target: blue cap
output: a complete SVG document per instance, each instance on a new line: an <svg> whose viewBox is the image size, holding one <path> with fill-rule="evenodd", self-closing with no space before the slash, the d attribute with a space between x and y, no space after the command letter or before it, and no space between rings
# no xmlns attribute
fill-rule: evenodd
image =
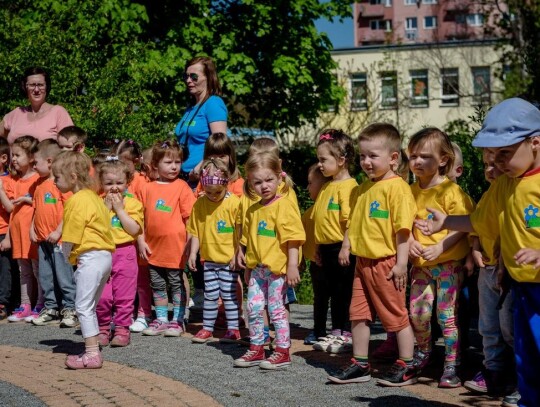
<svg viewBox="0 0 540 407"><path fill-rule="evenodd" d="M472 142L473 147L503 147L515 144L535 135L540 135L540 110L530 103L520 98L510 98L494 106L487 114L481 129Z"/></svg>

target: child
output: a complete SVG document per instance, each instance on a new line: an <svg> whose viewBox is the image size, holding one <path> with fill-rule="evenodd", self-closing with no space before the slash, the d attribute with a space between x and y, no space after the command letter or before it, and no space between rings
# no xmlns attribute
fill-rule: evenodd
<svg viewBox="0 0 540 407"><path fill-rule="evenodd" d="M103 347L109 344L113 347L123 347L130 344L130 334L129 327L132 322L132 317L136 292L138 269L136 247L135 243L138 235L143 231L143 206L137 199L126 195L127 188L132 179L133 174L128 166L122 161L111 159L97 167L97 176L99 180L101 191L104 195L104 201L109 213L111 231L116 248L113 254L111 275L104 288L96 309L99 326L99 344ZM115 327L111 341L111 319Z"/></svg>
<svg viewBox="0 0 540 407"><path fill-rule="evenodd" d="M356 262L350 313L352 323L353 357L349 366L331 375L328 379L335 383L365 382L371 380L371 370L368 358L368 351L370 336L370 325L378 316L387 332L396 332L399 351L399 358L377 383L387 386L404 386L417 382L417 372L413 362L414 337L405 303L407 279L408 240L416 211L416 206L409 185L397 174L401 151L401 138L396 128L390 124L374 123L363 130L358 137L360 164L369 179L356 188L351 198L352 208L338 261L343 265L348 265L351 253L356 256Z"/></svg>
<svg viewBox="0 0 540 407"><path fill-rule="evenodd" d="M62 150L67 151L73 151L76 147L77 151L84 151L85 146L87 139L87 133L82 129L76 126L68 126L60 130L57 136L57 140L58 144Z"/></svg>
<svg viewBox="0 0 540 407"><path fill-rule="evenodd" d="M128 194L132 197L137 195L144 185L149 182L149 179L143 174L137 170L137 166L142 162L142 150L138 143L130 139L128 140L122 140L113 148L111 156L116 158L125 164L132 175L132 180L129 184L127 190Z"/></svg>
<svg viewBox="0 0 540 407"><path fill-rule="evenodd" d="M415 361L420 371L428 363L432 346L430 325L434 296L437 297L437 317L442 330L445 344L445 358L444 371L438 386L444 388L460 387L461 383L456 371L459 349L459 331L457 321L457 301L463 274L463 261L469 252L469 245L464 233L459 232L441 233L428 238L416 230L411 238L410 256L413 262L411 274L410 306L411 320L414 329L418 349L415 355ZM457 214L470 213L473 209L473 202L461 189L458 185L449 180L445 175L453 165L455 155L448 136L437 128L425 128L412 136L408 147L410 168L417 180L411 187L418 209L417 217L424 220L429 214L426 207L435 207L446 213Z"/></svg>
<svg viewBox="0 0 540 407"><path fill-rule="evenodd" d="M249 157L245 165L248 181L245 185L244 193L253 197L255 193L261 200L248 209L242 231L241 249L245 256L246 266L245 279L249 280L248 297L248 314L251 343L249 351L234 361L234 365L240 367L258 366L263 369L276 369L290 365L290 331L283 301L287 285L294 286L300 281L298 269L299 254L298 250L305 240L305 236L298 210L289 200L278 194L280 182L285 181L284 191L292 187L292 181L282 170L279 158L274 153L261 153ZM265 302L268 302L268 311L276 332L275 348L273 353L266 361L264 353L264 315Z"/></svg>
<svg viewBox="0 0 540 407"><path fill-rule="evenodd" d="M60 192L54 183L54 177L51 170L53 160L60 154L61 150L56 141L51 139L45 139L38 144L34 152L34 167L42 180L35 190L33 198L33 204L35 209L30 234L32 241L38 244L39 281L44 292L44 307L37 318L31 322L35 325L40 326L58 322L61 316L60 327L74 328L78 323L75 311L75 282L73 278L73 269L63 256L61 242L63 220L63 213L65 202L71 195L71 193L64 194Z"/></svg>
<svg viewBox="0 0 540 407"><path fill-rule="evenodd" d="M326 336L326 324L329 299L326 288L328 284L321 267L316 264L314 233L314 225L312 215L314 206L313 205L304 212L301 218L306 235L306 240L303 246L303 258L310 261L309 268L313 289L313 310L314 328L304 340L304 344L313 345L317 340L317 338ZM307 189L311 200L315 201L323 185L331 179L323 175L318 164L313 164L308 171L308 182Z"/></svg>
<svg viewBox="0 0 540 407"><path fill-rule="evenodd" d="M152 166L157 172L158 180L145 185L140 193L140 199L143 204L145 221L144 234L138 237L139 255L149 262L151 285L156 313L156 318L147 329L142 331L143 335L155 336L163 334L167 336L180 336L184 331L184 319L186 298L185 289L182 276L184 267L182 259L186 245L186 227L195 199L192 190L185 181L178 179L182 159L180 149L176 141L166 141L155 143L152 153ZM169 324L167 284L172 292L173 314L173 319Z"/></svg>
<svg viewBox="0 0 540 407"><path fill-rule="evenodd" d="M191 271L197 272L197 254L200 247L200 253L204 261L204 289L205 295L203 317L203 327L191 340L195 343L204 343L212 338L215 322L218 312L218 297L222 298L224 304L228 330L222 340L224 342L234 342L240 339L238 301L236 296L238 280L238 275L235 271L235 263L234 258L237 239L235 225L239 204L239 198L227 190L230 182L228 166L222 161L217 159L208 159L202 162L200 180L205 194L198 199L193 208L188 229L191 236L191 245L188 265Z"/></svg>
<svg viewBox="0 0 540 407"><path fill-rule="evenodd" d="M462 175L464 170L463 165L463 156L462 151L459 145L455 142L451 142L452 149L454 153L454 162L447 175L447 178L451 180L452 182L457 183L458 179Z"/></svg>
<svg viewBox="0 0 540 407"><path fill-rule="evenodd" d="M62 250L66 259L73 265L78 265L74 275L76 286L75 306L85 344L85 351L78 355L69 355L64 364L71 369L93 369L102 367L103 361L98 342L99 327L96 312L96 306L111 271L112 253L115 249L111 231L108 211L103 201L91 188L93 182L89 174L91 165L90 158L83 153L71 151L64 151L54 160L52 168L56 185L62 193L73 192L73 196L66 202L64 208L62 238Z"/></svg>
<svg viewBox="0 0 540 407"><path fill-rule="evenodd" d="M15 140L12 146L12 165L17 174L14 190L13 210L11 214L9 229L13 258L17 260L20 270L21 304L20 308L16 309L13 314L8 317L8 321L13 322L25 321L30 322L39 315L44 303L43 292L39 283L38 272L37 247L30 241L30 231L33 214L32 200L36 187L39 183L40 177L33 168L33 156L32 152L38 144L38 140L30 136L24 136ZM34 289L34 281L37 281L37 289L38 297L35 307L31 307L31 296Z"/></svg>
<svg viewBox="0 0 540 407"><path fill-rule="evenodd" d="M331 309L332 329L331 334L312 345L314 349L336 353L346 352L352 348L351 327L348 313L352 294L352 285L354 274L354 262L352 258L344 267L338 261L338 255L341 249L345 229L350 213L350 196L352 191L357 185L356 180L349 175L349 166L354 160L354 147L351 138L340 130L330 129L324 131L319 138L317 154L322 175L333 178L322 187L314 206L313 215L315 230L316 255L325 275L325 280L329 283L324 288L332 304Z"/></svg>
<svg viewBox="0 0 540 407"><path fill-rule="evenodd" d="M16 271L11 267L12 257L10 247L8 231L10 213L11 213L14 207L12 201L14 198L14 180L8 171L10 159L10 151L8 141L4 138L0 138L0 320L8 318L8 309L13 302L18 302L12 289L13 280L12 275ZM14 277L19 275L16 273Z"/></svg>

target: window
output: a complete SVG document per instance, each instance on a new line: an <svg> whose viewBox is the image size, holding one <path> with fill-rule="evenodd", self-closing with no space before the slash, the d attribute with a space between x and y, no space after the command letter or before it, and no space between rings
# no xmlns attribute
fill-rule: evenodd
<svg viewBox="0 0 540 407"><path fill-rule="evenodd" d="M411 17L413 18L406 18L406 29L408 30L417 29L417 18L415 17Z"/></svg>
<svg viewBox="0 0 540 407"><path fill-rule="evenodd" d="M417 5L417 0L404 0L404 4L407 5Z"/></svg>
<svg viewBox="0 0 540 407"><path fill-rule="evenodd" d="M390 20L371 20L370 23L370 28L373 30L382 30L391 31L392 29L392 21Z"/></svg>
<svg viewBox="0 0 540 407"><path fill-rule="evenodd" d="M435 16L428 16L424 17L424 28L427 29L435 29L437 26L437 17Z"/></svg>
<svg viewBox="0 0 540 407"><path fill-rule="evenodd" d="M383 72L381 75L381 106L384 108L397 108L397 73L394 71L390 71L388 72Z"/></svg>
<svg viewBox="0 0 540 407"><path fill-rule="evenodd" d="M473 103L479 105L489 105L491 101L490 98L490 67L473 67L471 69L473 81Z"/></svg>
<svg viewBox="0 0 540 407"><path fill-rule="evenodd" d="M392 0L370 0L370 4L373 5L383 5L386 7L391 7L392 3Z"/></svg>
<svg viewBox="0 0 540 407"><path fill-rule="evenodd" d="M483 17L485 17L481 14L470 14L466 15L466 21L467 25L472 26L482 26L483 24Z"/></svg>
<svg viewBox="0 0 540 407"><path fill-rule="evenodd" d="M411 107L429 107L428 71L427 70L410 70L411 86Z"/></svg>
<svg viewBox="0 0 540 407"><path fill-rule="evenodd" d="M363 110L367 109L367 73L353 73L351 77L351 110Z"/></svg>
<svg viewBox="0 0 540 407"><path fill-rule="evenodd" d="M437 4L438 1L436 0L422 0L422 4Z"/></svg>
<svg viewBox="0 0 540 407"><path fill-rule="evenodd" d="M446 69L441 69L441 104L444 106L454 106L459 105L459 73L458 68L450 68Z"/></svg>

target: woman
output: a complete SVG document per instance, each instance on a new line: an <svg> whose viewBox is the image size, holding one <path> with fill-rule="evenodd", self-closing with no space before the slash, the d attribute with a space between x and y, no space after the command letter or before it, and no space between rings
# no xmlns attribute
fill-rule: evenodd
<svg viewBox="0 0 540 407"><path fill-rule="evenodd" d="M187 109L175 130L179 144L188 148L182 149L189 152L188 157L184 157L184 161L182 166L181 177L189 183L192 188L196 188L199 178L199 169L202 162L205 142L210 134L219 132L226 133L227 129L227 109L221 97L221 88L213 60L209 57L196 57L187 62L183 76L190 99Z"/></svg>
<svg viewBox="0 0 540 407"><path fill-rule="evenodd" d="M45 101L51 90L51 84L50 77L44 69L38 67L34 67L26 70L20 84L22 91L27 97L31 106L21 107L17 108L5 115L3 119L0 123L0 136L6 138L10 145L18 138L24 135L30 135L36 138L40 141L50 138L56 138L57 133L64 127L73 125L72 120L68 113L62 106L49 104Z"/></svg>

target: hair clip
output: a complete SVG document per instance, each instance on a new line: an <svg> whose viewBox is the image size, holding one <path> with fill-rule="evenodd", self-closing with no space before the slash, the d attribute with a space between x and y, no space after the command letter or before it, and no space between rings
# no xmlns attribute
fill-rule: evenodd
<svg viewBox="0 0 540 407"><path fill-rule="evenodd" d="M127 142L129 145L133 145L134 141L132 139L128 139L130 140L127 140Z"/></svg>
<svg viewBox="0 0 540 407"><path fill-rule="evenodd" d="M118 156L106 156L106 161L108 162L113 161L117 161L119 160Z"/></svg>
<svg viewBox="0 0 540 407"><path fill-rule="evenodd" d="M286 178L287 174L285 171L282 171L280 175L281 175L282 178Z"/></svg>
<svg viewBox="0 0 540 407"><path fill-rule="evenodd" d="M166 141L162 143L161 148L170 148L170 146L168 142Z"/></svg>
<svg viewBox="0 0 540 407"><path fill-rule="evenodd" d="M321 135L320 135L319 139L320 141L325 140L332 140L334 139L330 133L325 133Z"/></svg>

